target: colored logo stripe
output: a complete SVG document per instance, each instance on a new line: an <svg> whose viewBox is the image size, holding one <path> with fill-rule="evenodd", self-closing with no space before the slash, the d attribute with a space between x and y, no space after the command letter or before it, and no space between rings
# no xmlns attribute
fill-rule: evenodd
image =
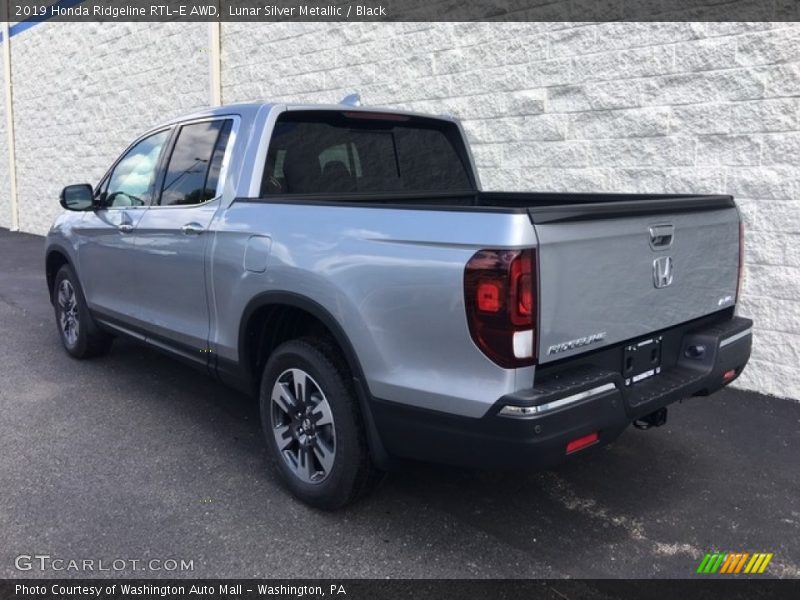
<svg viewBox="0 0 800 600"><path fill-rule="evenodd" d="M773 553L722 553L706 553L696 572L700 574L737 574L741 573L750 574L761 574L765 572L767 566L773 557Z"/></svg>
<svg viewBox="0 0 800 600"><path fill-rule="evenodd" d="M697 571L699 573L711 574L716 573L726 556L724 553L716 553L712 554L706 554Z"/></svg>
<svg viewBox="0 0 800 600"><path fill-rule="evenodd" d="M754 554L752 558L745 568L744 572L754 574L759 573L759 574L764 572L773 555L772 552L768 554Z"/></svg>
<svg viewBox="0 0 800 600"><path fill-rule="evenodd" d="M720 570L720 573L728 573L732 572L733 567L735 566L740 558L740 554L734 553L729 553L726 557Z"/></svg>

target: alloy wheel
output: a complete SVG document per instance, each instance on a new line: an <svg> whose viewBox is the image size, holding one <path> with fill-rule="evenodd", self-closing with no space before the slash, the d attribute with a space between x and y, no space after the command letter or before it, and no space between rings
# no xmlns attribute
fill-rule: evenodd
<svg viewBox="0 0 800 600"><path fill-rule="evenodd" d="M277 378L271 393L271 408L270 413L272 430L277 447L282 459L294 475L305 483L319 484L329 476L334 463L336 444L334 421L329 402L318 383L307 373L301 369L293 368L285 371Z"/></svg>
<svg viewBox="0 0 800 600"><path fill-rule="evenodd" d="M57 301L59 309L59 322L62 334L66 343L69 347L73 347L77 343L79 332L79 317L78 306L75 291L71 283L67 278L60 282L58 289Z"/></svg>

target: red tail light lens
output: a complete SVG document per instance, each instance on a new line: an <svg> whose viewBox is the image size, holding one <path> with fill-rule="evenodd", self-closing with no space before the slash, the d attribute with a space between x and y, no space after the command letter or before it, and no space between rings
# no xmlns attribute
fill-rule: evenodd
<svg viewBox="0 0 800 600"><path fill-rule="evenodd" d="M482 250L476 253L466 265L464 283L465 303L471 335L476 344L494 362L506 368L514 368L534 364L536 360L535 346L536 304L535 249L519 250Z"/></svg>
<svg viewBox="0 0 800 600"><path fill-rule="evenodd" d="M499 312L502 307L502 301L501 296L503 288L501 282L496 282L489 281L479 283L476 296L478 309L483 312L494 313Z"/></svg>
<svg viewBox="0 0 800 600"><path fill-rule="evenodd" d="M516 325L524 326L532 324L533 306L532 256L527 256L524 251L512 261L510 277L511 287L510 299L513 304L510 312L512 322Z"/></svg>

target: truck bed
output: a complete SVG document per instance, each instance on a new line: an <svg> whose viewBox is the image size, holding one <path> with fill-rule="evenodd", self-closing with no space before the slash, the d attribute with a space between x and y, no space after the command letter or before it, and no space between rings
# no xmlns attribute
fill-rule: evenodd
<svg viewBox="0 0 800 600"><path fill-rule="evenodd" d="M538 274L539 326L537 332L537 351L540 364L639 337L732 307L736 300L739 251L739 217L730 195L489 192L407 194L403 193L271 196L260 201L268 202L416 210L527 213L538 240ZM668 231L668 244L652 241L661 229ZM663 284L656 281L659 269L668 271Z"/></svg>

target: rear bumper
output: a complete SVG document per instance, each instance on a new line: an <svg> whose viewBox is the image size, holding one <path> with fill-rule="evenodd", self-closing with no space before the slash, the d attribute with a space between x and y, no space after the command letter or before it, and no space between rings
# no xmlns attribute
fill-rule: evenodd
<svg viewBox="0 0 800 600"><path fill-rule="evenodd" d="M726 315L722 321L719 316L689 323L655 334L662 337L662 369L660 374L627 387L621 369L625 344L537 369L535 387L499 398L483 418L475 419L419 409L396 403L375 400L371 405L376 428L388 453L400 457L475 467L548 468L565 459L569 441L597 432L599 438L594 447L605 445L615 439L631 422L679 400L713 393L733 381L742 371L750 356L752 320ZM510 406L518 416L505 416L503 409Z"/></svg>

